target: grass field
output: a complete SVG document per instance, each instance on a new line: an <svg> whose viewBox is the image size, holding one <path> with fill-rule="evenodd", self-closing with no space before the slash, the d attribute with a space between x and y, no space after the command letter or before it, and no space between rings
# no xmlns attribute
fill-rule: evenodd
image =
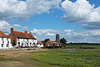
<svg viewBox="0 0 100 67"><path fill-rule="evenodd" d="M83 46L77 45L68 45L67 48L61 48L53 49L49 49L35 50L37 51L33 50L19 51L3 52L0 53L0 67L100 67L100 46L91 46L81 45Z"/></svg>
<svg viewBox="0 0 100 67"><path fill-rule="evenodd" d="M83 49L81 48L80 50L80 46L77 45L78 46L74 46L70 45L72 46L68 46L68 48L64 49L51 49L48 51L32 52L34 53L39 56L34 56L30 59L33 60L43 63L46 63L52 65L56 65L66 67L100 67L100 49L99 48L100 46L81 46L82 47L86 47ZM89 47L96 47L92 49L86 49Z"/></svg>

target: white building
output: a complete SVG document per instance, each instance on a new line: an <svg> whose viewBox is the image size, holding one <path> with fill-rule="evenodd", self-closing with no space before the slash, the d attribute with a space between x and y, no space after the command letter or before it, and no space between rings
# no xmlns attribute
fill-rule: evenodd
<svg viewBox="0 0 100 67"><path fill-rule="evenodd" d="M0 49L5 49L12 48L11 40L9 36L7 36L2 32L0 30Z"/></svg>
<svg viewBox="0 0 100 67"><path fill-rule="evenodd" d="M29 33L28 34L26 30L25 33L14 31L12 27L11 29L11 34L9 35L11 39L11 43L14 45L16 46L14 47L34 47L37 43L37 39L33 36L31 32Z"/></svg>

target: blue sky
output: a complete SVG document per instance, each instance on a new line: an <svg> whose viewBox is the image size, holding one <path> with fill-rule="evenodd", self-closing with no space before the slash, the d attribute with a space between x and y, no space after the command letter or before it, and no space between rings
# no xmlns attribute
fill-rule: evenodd
<svg viewBox="0 0 100 67"><path fill-rule="evenodd" d="M6 4L3 4L0 8L2 8L0 12L1 16L0 17L0 26L1 26L0 30L4 32L10 32L10 28L12 27L17 31L24 32L26 30L30 32L31 31L35 37L37 37L38 40L44 40L46 38L50 38L51 40L55 40L55 36L56 34L60 34L60 38L65 38L69 41L67 42L93 42L100 43L99 38L98 38L100 35L100 26L99 28L100 20L98 19L100 16L100 0L66 0L56 0L58 1L52 0L43 0L41 4L41 0L38 1L34 0L33 1L29 0L26 1L22 0L19 1L15 0L13 1L9 0L5 0L5 1L0 1L0 3L4 3L6 2ZM11 3L9 5L8 1ZM4 7L6 8L8 9L4 9ZM36 5L33 4L37 3L36 4ZM95 6L92 5L94 4ZM42 7L41 5L42 3ZM12 7L13 6L15 7Z"/></svg>

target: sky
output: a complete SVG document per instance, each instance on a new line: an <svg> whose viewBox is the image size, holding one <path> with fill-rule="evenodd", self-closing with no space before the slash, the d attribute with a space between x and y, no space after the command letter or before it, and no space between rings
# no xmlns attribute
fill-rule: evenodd
<svg viewBox="0 0 100 67"><path fill-rule="evenodd" d="M65 38L70 44L70 42L77 43L100 43L100 8L100 0L0 0L0 30L5 33L10 33L10 28L14 28L15 31L24 32L26 29L28 32L32 32L33 36L35 36L36 37L38 41L42 41L47 38L49 38L51 40L55 40L55 38L56 34L60 34L60 38Z"/></svg>

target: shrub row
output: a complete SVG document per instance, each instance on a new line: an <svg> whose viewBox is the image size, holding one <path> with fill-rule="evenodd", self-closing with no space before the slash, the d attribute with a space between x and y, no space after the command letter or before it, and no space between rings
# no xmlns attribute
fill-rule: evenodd
<svg viewBox="0 0 100 67"><path fill-rule="evenodd" d="M80 46L80 49L96 49L96 47L90 46Z"/></svg>

